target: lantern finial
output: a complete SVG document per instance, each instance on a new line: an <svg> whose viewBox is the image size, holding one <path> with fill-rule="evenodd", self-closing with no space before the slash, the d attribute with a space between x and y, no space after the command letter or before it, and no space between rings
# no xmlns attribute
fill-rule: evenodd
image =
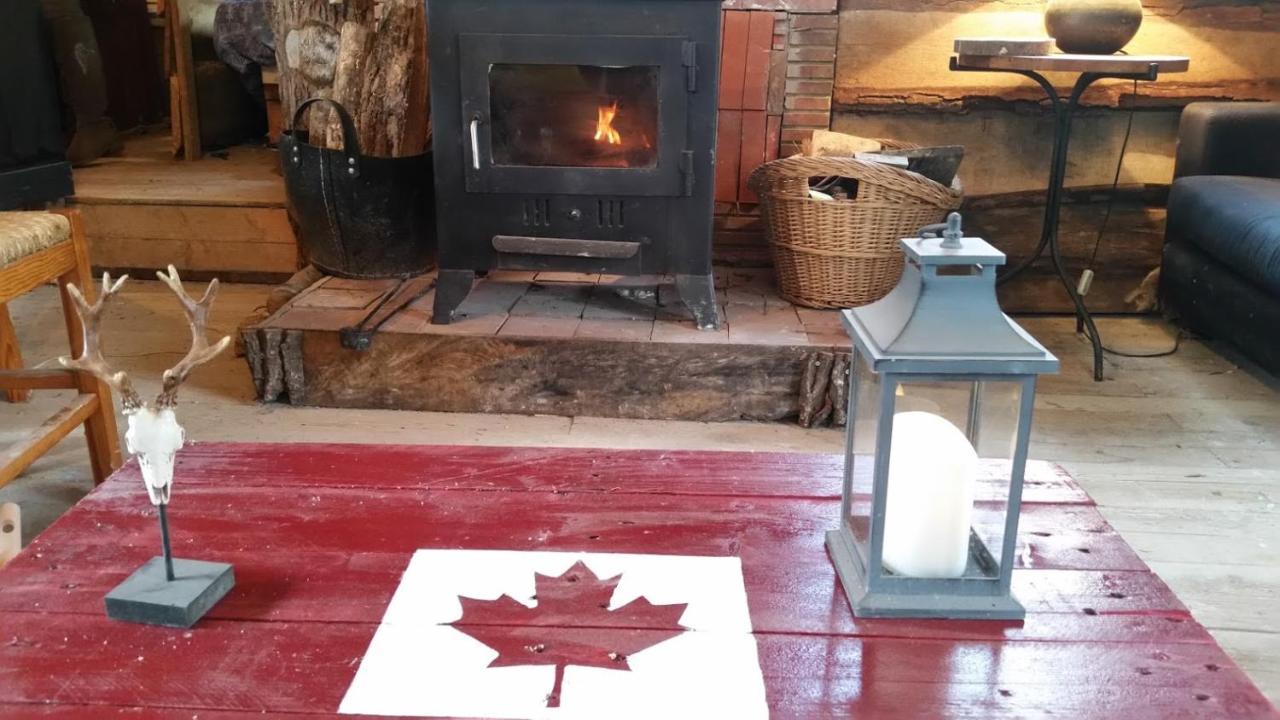
<svg viewBox="0 0 1280 720"><path fill-rule="evenodd" d="M962 216L957 212L951 212L944 223L933 224L920 229L920 238L937 238L940 232L943 239L940 248L954 250L963 248Z"/></svg>

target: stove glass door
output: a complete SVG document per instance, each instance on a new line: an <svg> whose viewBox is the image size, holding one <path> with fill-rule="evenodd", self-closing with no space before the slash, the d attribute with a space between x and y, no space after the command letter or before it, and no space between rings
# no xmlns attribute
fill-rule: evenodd
<svg viewBox="0 0 1280 720"><path fill-rule="evenodd" d="M514 166L617 168L652 168L658 165L659 115L659 68L655 66L608 67L588 65L517 64L491 64L489 75L492 162L497 165Z"/></svg>
<svg viewBox="0 0 1280 720"><path fill-rule="evenodd" d="M696 92L696 70L685 63L692 54L691 43L680 37L465 34L459 35L461 110L464 144L460 151L468 192L535 193L587 195L680 196L690 193L691 148L687 144L691 119L687 111L691 93Z"/></svg>

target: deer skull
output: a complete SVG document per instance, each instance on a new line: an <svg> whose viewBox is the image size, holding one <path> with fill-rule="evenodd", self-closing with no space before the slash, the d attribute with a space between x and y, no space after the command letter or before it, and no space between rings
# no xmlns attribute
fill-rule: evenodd
<svg viewBox="0 0 1280 720"><path fill-rule="evenodd" d="M128 276L123 276L113 284L109 274L104 274L101 297L91 306L75 285L68 285L68 292L72 298L84 328L84 345L79 359L63 357L58 360L64 367L89 373L104 381L121 397L123 413L127 419L126 444L129 451L137 457L149 497L153 505L168 505L176 455L184 444L185 433L175 416L177 390L193 369L213 359L231 343L231 337L225 337L211 347L205 337L208 314L218 287L218 280L212 281L201 300L196 301L186 294L176 270L171 264L167 274L157 271L157 276L174 292L181 302L192 332L191 347L184 359L163 374L162 391L150 405L143 402L125 373L112 371L101 354L100 324L103 307L119 292Z"/></svg>
<svg viewBox="0 0 1280 720"><path fill-rule="evenodd" d="M145 407L127 416L126 444L128 451L138 457L140 468L149 497L153 505L165 504L169 502L176 453L184 445L185 431L178 423L172 409L168 408L157 410Z"/></svg>

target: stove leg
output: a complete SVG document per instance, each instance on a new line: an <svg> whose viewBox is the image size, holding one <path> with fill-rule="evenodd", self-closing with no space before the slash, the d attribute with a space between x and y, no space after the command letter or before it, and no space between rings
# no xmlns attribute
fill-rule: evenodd
<svg viewBox="0 0 1280 720"><path fill-rule="evenodd" d="M450 324L458 307L465 299L471 290L475 277L474 270L459 270L441 269L438 273L435 294L432 323L440 325Z"/></svg>
<svg viewBox="0 0 1280 720"><path fill-rule="evenodd" d="M709 274L703 275L691 275L677 274L676 279L677 290L682 300L693 315L699 330L709 331L720 330L721 320L715 293L713 276Z"/></svg>

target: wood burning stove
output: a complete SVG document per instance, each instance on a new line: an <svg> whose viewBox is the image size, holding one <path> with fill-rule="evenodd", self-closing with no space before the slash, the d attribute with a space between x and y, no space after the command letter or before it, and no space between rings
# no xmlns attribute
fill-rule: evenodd
<svg viewBox="0 0 1280 720"><path fill-rule="evenodd" d="M711 270L713 181L719 71L720 5L719 0L430 0L428 18L440 269L432 321L447 324L471 288L476 272L494 269L555 270L626 275L673 274L680 294L701 329L717 328L720 322Z"/></svg>

